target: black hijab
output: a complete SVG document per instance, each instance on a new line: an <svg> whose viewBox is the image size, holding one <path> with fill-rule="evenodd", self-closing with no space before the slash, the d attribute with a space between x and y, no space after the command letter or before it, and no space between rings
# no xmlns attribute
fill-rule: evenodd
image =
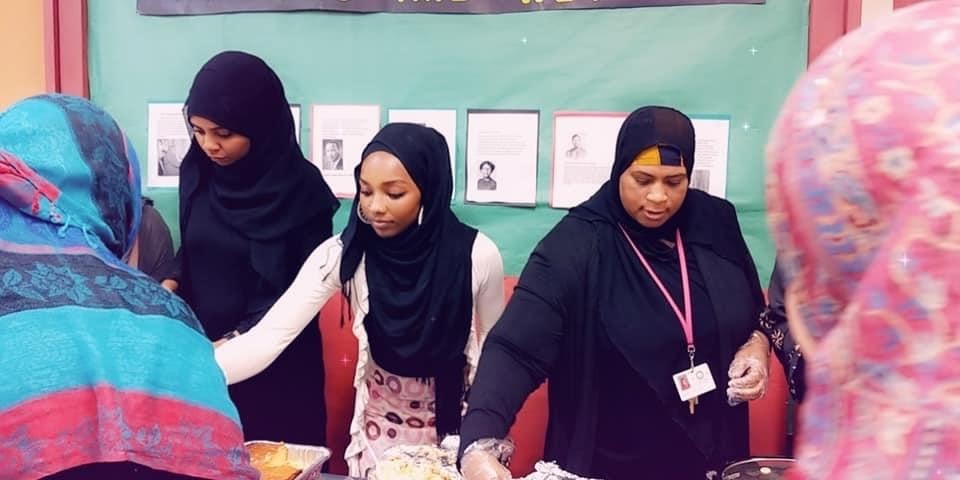
<svg viewBox="0 0 960 480"><path fill-rule="evenodd" d="M220 166L209 160L194 138L182 163L180 173L180 228L184 228L193 193L203 184L208 184L209 200L215 215L251 241L251 261L255 270L277 288L285 288L296 268L285 256L287 236L311 222L322 225L331 218L339 203L315 166L305 159L296 140L293 117L280 80L273 70L260 58L243 52L226 51L214 56L197 73L186 101L185 114L201 116L251 139L251 149L245 157L229 166Z"/></svg>
<svg viewBox="0 0 960 480"><path fill-rule="evenodd" d="M354 213L341 237L344 244L340 274L341 280L346 286L364 257L369 295L369 311L364 321L372 355L376 363L392 373L409 377L436 378L436 427L439 438L459 430L466 358L464 353L472 320L472 250L477 231L460 222L450 208L453 185L448 148L444 138L434 129L415 124L394 123L384 126L362 153L363 158L374 152L387 152L397 157L421 191L422 220L394 238L382 239ZM358 192L353 205L359 204L360 163L354 172Z"/></svg>
<svg viewBox="0 0 960 480"><path fill-rule="evenodd" d="M637 109L626 118L619 132L616 146L614 163L608 181L588 200L571 211L574 216L599 217L613 224L620 224L630 233L639 246L655 248L660 239L673 240L676 230L688 212L687 204L690 194L675 213L659 228L647 228L637 223L623 208L619 193L620 176L628 169L640 153L654 146L677 155L687 173L688 183L693 169L695 146L695 135L692 123L683 113L668 107L651 106Z"/></svg>
<svg viewBox="0 0 960 480"><path fill-rule="evenodd" d="M686 171L688 183L694 166L695 143L695 132L691 120L683 113L673 108L660 106L646 106L633 111L625 120L618 135L615 158L608 181L589 199L571 210L572 216L594 222L598 221L613 226L622 225L641 249L648 252L663 254L662 240L674 241L676 230L680 229L685 244L699 244L744 267L753 268L752 260L743 258L742 239L739 228L731 230L730 217L719 210L717 200L701 190L689 189L683 202L674 214L661 227L651 228L642 226L631 217L623 207L619 192L620 177L632 164L639 154L656 145L665 156L679 159ZM622 238L618 228L617 235Z"/></svg>

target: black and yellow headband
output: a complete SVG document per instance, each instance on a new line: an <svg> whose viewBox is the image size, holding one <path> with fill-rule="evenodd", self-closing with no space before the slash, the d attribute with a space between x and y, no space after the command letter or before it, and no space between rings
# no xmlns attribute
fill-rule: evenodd
<svg viewBox="0 0 960 480"><path fill-rule="evenodd" d="M678 149L669 145L655 145L641 151L632 161L632 165L667 166L685 166L682 155Z"/></svg>

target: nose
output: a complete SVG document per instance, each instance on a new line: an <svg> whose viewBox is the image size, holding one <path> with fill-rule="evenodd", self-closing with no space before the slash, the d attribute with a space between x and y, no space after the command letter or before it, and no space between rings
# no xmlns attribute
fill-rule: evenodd
<svg viewBox="0 0 960 480"><path fill-rule="evenodd" d="M376 194L372 196L372 198L369 207L370 213L379 214L383 214L386 210L386 203L381 195Z"/></svg>
<svg viewBox="0 0 960 480"><path fill-rule="evenodd" d="M203 150L209 153L214 153L219 151L219 144L213 139L204 135L198 137L198 142Z"/></svg>
<svg viewBox="0 0 960 480"><path fill-rule="evenodd" d="M647 196L647 200L652 203L662 203L667 201L667 196L662 186L655 184L648 192Z"/></svg>

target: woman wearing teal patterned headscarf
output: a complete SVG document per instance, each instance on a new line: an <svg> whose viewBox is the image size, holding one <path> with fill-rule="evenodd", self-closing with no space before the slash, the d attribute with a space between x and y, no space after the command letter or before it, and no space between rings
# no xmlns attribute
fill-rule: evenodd
<svg viewBox="0 0 960 480"><path fill-rule="evenodd" d="M214 360L213 349L189 308L178 298L120 260L134 241L141 211L138 160L130 144L110 116L84 99L53 94L25 99L0 115L0 356L3 360L3 379L0 383L0 479L68 478L257 478L245 452L237 413L228 396L224 378Z"/></svg>

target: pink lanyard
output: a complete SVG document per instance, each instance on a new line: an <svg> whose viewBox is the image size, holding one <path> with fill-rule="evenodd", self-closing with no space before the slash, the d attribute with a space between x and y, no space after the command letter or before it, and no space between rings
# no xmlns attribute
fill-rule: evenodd
<svg viewBox="0 0 960 480"><path fill-rule="evenodd" d="M660 279L628 234L622 225L618 225L620 229L642 264L650 275L673 310L683 329L687 345L687 349L691 362L691 368L693 368L695 351L689 281L685 252L679 230L675 233L680 266L684 305L684 309L682 313L674 300Z"/></svg>

